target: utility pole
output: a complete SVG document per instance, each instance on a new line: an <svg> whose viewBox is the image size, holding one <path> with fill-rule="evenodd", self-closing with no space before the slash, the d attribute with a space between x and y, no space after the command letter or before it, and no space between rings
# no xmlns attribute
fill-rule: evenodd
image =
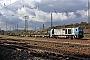
<svg viewBox="0 0 90 60"><path fill-rule="evenodd" d="M89 33L89 41L90 39L90 10L89 12L90 7L89 0L88 1L88 21Z"/></svg>
<svg viewBox="0 0 90 60"><path fill-rule="evenodd" d="M17 24L17 33L18 31L18 22Z"/></svg>
<svg viewBox="0 0 90 60"><path fill-rule="evenodd" d="M11 25L9 30L10 32L11 30Z"/></svg>
<svg viewBox="0 0 90 60"><path fill-rule="evenodd" d="M12 27L14 33L14 24Z"/></svg>
<svg viewBox="0 0 90 60"><path fill-rule="evenodd" d="M51 14L51 30L52 28L52 12Z"/></svg>
<svg viewBox="0 0 90 60"><path fill-rule="evenodd" d="M35 28L35 33L36 31L36 26Z"/></svg>
<svg viewBox="0 0 90 60"><path fill-rule="evenodd" d="M6 22L6 32L7 30L7 20Z"/></svg>
<svg viewBox="0 0 90 60"><path fill-rule="evenodd" d="M0 26L0 30L1 32L1 28Z"/></svg>
<svg viewBox="0 0 90 60"><path fill-rule="evenodd" d="M13 25L15 26L15 30L14 28L15 32L17 32L17 24Z"/></svg>
<svg viewBox="0 0 90 60"><path fill-rule="evenodd" d="M53 24L52 19L53 21L52 13L51 11L51 30L53 26ZM56 10L54 8L54 10L56 14Z"/></svg>
<svg viewBox="0 0 90 60"><path fill-rule="evenodd" d="M28 30L28 18L29 17L25 16L25 32L29 31Z"/></svg>
<svg viewBox="0 0 90 60"><path fill-rule="evenodd" d="M43 31L44 29L44 23L43 25Z"/></svg>

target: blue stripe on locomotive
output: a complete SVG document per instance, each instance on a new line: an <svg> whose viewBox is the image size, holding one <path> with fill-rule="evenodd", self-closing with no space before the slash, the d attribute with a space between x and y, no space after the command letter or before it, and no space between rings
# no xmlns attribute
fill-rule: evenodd
<svg viewBox="0 0 90 60"><path fill-rule="evenodd" d="M81 27L78 27L74 28L74 34L77 35L78 35L78 34L81 30L83 33L83 29Z"/></svg>
<svg viewBox="0 0 90 60"><path fill-rule="evenodd" d="M77 35L78 35L79 30L78 29L79 27L75 28L74 29L74 34Z"/></svg>

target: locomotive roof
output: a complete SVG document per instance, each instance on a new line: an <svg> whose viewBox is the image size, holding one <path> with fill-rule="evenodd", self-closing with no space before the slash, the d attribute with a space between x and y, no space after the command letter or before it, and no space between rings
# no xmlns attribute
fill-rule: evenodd
<svg viewBox="0 0 90 60"><path fill-rule="evenodd" d="M71 28L60 28L63 29L73 29ZM82 28L80 27L73 27L76 28ZM57 28L52 28L55 29Z"/></svg>

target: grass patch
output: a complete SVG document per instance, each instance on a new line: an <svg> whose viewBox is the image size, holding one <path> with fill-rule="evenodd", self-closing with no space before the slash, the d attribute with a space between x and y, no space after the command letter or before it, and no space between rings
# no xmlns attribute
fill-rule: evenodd
<svg viewBox="0 0 90 60"><path fill-rule="evenodd" d="M90 34L84 34L84 37L90 37Z"/></svg>
<svg viewBox="0 0 90 60"><path fill-rule="evenodd" d="M2 35L0 35L0 37L5 38L15 39L20 40L29 40L38 41L49 42L49 40L46 40L42 38L30 37L26 37L14 36Z"/></svg>

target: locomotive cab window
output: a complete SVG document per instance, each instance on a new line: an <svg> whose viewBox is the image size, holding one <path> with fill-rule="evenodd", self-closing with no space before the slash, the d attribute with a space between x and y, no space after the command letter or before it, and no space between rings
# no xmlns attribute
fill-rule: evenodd
<svg viewBox="0 0 90 60"><path fill-rule="evenodd" d="M77 29L76 30L77 32Z"/></svg>
<svg viewBox="0 0 90 60"><path fill-rule="evenodd" d="M52 34L54 34L54 28L52 31Z"/></svg>

